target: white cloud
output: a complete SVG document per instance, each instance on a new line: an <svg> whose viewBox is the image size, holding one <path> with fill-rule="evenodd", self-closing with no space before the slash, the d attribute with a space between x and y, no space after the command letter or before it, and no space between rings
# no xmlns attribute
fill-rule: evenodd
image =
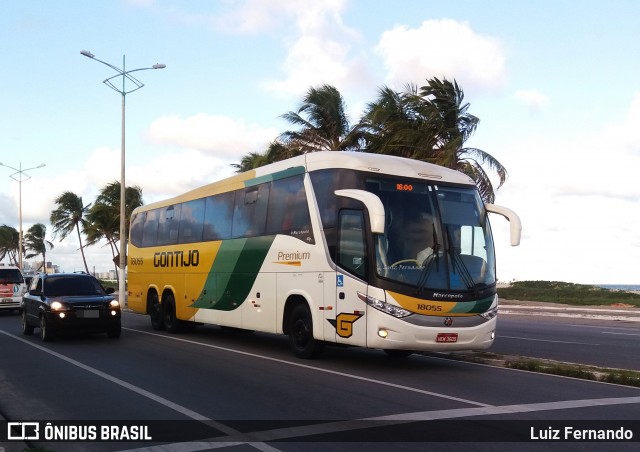
<svg viewBox="0 0 640 452"><path fill-rule="evenodd" d="M524 105L532 112L537 112L539 111L548 104L550 100L547 96L536 90L519 90L515 92L514 96L517 101Z"/></svg>
<svg viewBox="0 0 640 452"><path fill-rule="evenodd" d="M255 33L274 29L282 31L283 27L294 21L299 29L317 29L325 26L327 18L331 20L339 20L339 16L345 5L345 0L325 0L321 2L310 2L306 0L246 0L239 2L233 3L230 9L219 15L213 22L216 28L235 33Z"/></svg>
<svg viewBox="0 0 640 452"><path fill-rule="evenodd" d="M523 227L523 239L520 247L512 248L508 247L508 224L498 219L492 221L496 238L499 277L504 280L517 279L531 279L562 280L584 283L633 283L637 278L637 263L640 258L640 242L636 231L640 229L640 187L637 183L637 169L640 165L640 133L637 128L640 102L640 97L637 93L631 100L625 117L615 123L597 130L587 130L581 135L561 138L551 135L532 135L524 140L520 137L509 146L518 154L509 164L510 180L498 191L497 202L513 209L521 216Z"/></svg>
<svg viewBox="0 0 640 452"><path fill-rule="evenodd" d="M498 39L474 32L468 23L447 19L424 21L419 28L410 28L401 25L383 33L375 51L383 58L387 71L387 83L393 86L403 86L407 83L420 83L427 78L435 77L451 79L455 79L464 87L491 89L499 88L505 83L506 77L505 61L506 53L503 45Z"/></svg>
<svg viewBox="0 0 640 452"><path fill-rule="evenodd" d="M137 164L128 166L128 185L136 185L142 188L144 202L149 203L174 196L198 187L232 175L235 169L229 165L238 161L223 160L199 151L191 149L187 149L177 152L173 151L164 154L156 155L153 159Z"/></svg>
<svg viewBox="0 0 640 452"><path fill-rule="evenodd" d="M341 15L345 2L341 0L319 2L293 1L287 8L287 19L295 24L296 36L292 39L286 38L287 56L282 66L284 76L279 79L268 79L263 84L268 91L297 95L304 93L311 87L325 83L336 86L340 89L355 88L364 84L371 84L363 55L353 48L361 41L360 35L342 22Z"/></svg>
<svg viewBox="0 0 640 452"><path fill-rule="evenodd" d="M277 130L269 128L264 128L222 116L201 113L187 118L182 118L175 116L168 116L159 118L152 123L147 132L148 139L155 143L169 144L183 148L195 149L219 158L239 160L241 156L251 152L261 152L265 150L270 142L279 134Z"/></svg>

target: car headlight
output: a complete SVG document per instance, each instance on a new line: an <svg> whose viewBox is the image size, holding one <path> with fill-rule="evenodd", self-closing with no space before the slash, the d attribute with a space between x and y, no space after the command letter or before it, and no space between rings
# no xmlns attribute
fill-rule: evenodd
<svg viewBox="0 0 640 452"><path fill-rule="evenodd" d="M412 314L412 312L400 307L375 298L371 296L358 292L358 297L367 304L380 311L386 313L395 317L400 318L408 316Z"/></svg>
<svg viewBox="0 0 640 452"><path fill-rule="evenodd" d="M64 304L58 301L53 301L50 306L52 311L61 311L66 310L66 308Z"/></svg>
<svg viewBox="0 0 640 452"><path fill-rule="evenodd" d="M116 300L111 300L109 304L109 308L112 309L116 309L120 307L120 305L118 301Z"/></svg>

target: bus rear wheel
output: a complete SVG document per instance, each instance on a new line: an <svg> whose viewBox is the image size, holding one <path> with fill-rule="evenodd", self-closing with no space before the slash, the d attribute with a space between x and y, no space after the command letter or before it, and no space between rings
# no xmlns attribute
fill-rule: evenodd
<svg viewBox="0 0 640 452"><path fill-rule="evenodd" d="M163 311L162 306L159 302L158 294L154 292L149 296L148 306L147 310L149 314L152 328L158 331L164 330L165 326L164 327Z"/></svg>
<svg viewBox="0 0 640 452"><path fill-rule="evenodd" d="M324 342L316 340L313 336L313 327L311 314L307 304L298 304L293 310L290 317L289 336L290 345L296 357L306 359L310 359L319 356L324 346Z"/></svg>
<svg viewBox="0 0 640 452"><path fill-rule="evenodd" d="M173 295L168 295L165 300L163 304L164 324L166 331L170 333L177 333L182 332L183 328L183 322L177 318L175 304L175 300Z"/></svg>

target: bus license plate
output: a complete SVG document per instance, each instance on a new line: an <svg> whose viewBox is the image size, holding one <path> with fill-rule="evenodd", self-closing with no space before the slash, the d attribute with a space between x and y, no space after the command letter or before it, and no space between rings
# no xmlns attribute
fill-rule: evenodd
<svg viewBox="0 0 640 452"><path fill-rule="evenodd" d="M453 343L457 342L458 337L458 333L438 333L436 338L436 342L439 343Z"/></svg>

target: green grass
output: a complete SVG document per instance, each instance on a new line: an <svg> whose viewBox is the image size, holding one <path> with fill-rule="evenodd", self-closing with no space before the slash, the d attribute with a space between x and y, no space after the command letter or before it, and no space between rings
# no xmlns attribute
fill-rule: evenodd
<svg viewBox="0 0 640 452"><path fill-rule="evenodd" d="M620 303L640 307L640 294L607 289L596 286L553 281L519 281L511 283L509 287L497 289L499 297L510 300L533 301L548 302L573 305L610 305Z"/></svg>
<svg viewBox="0 0 640 452"><path fill-rule="evenodd" d="M484 364L496 367L501 367L575 378L636 387L640 387L640 372L632 370L606 368L579 364L567 363L551 360L509 355L502 355L487 351L483 352L455 352L449 355L451 359Z"/></svg>

